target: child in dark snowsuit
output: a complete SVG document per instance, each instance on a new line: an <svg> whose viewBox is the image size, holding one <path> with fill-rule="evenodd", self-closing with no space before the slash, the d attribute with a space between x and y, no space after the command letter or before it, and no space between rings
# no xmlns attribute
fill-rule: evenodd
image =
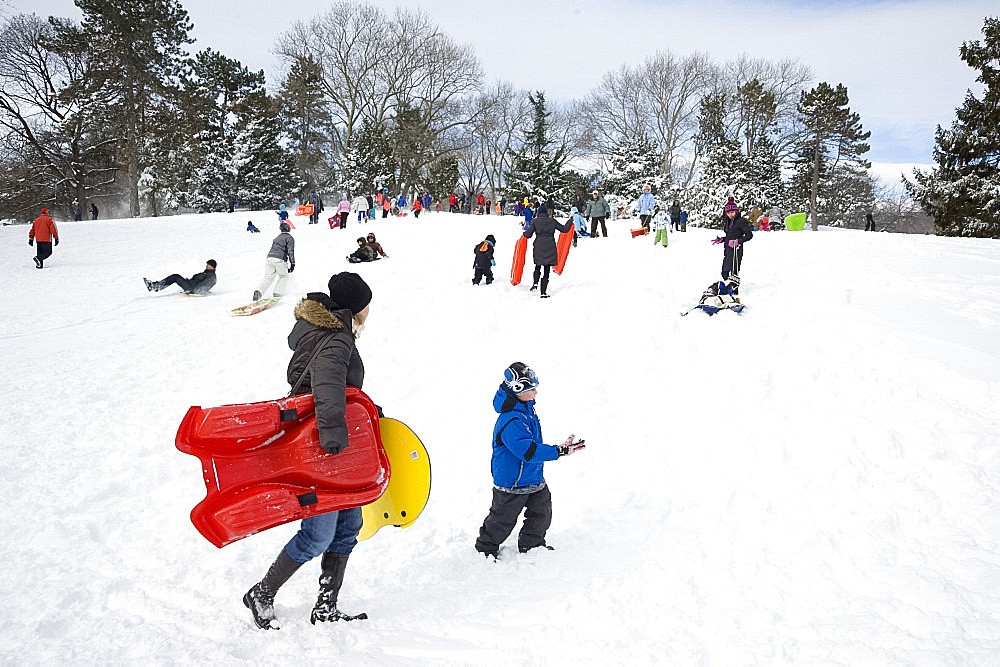
<svg viewBox="0 0 1000 667"><path fill-rule="evenodd" d="M490 285L494 279L492 268L496 264L493 258L495 242L495 237L491 234L486 236L485 240L481 243L476 245L474 249L475 256L474 263L474 276L471 282L475 285L479 285L482 278L485 277L485 284Z"/></svg>
<svg viewBox="0 0 1000 667"><path fill-rule="evenodd" d="M545 535L551 523L551 496L543 476L543 462L571 454L585 447L583 441L574 442L572 434L559 446L543 444L540 422L534 410L538 379L534 371L521 362L514 362L504 372L504 378L493 399L493 407L499 415L494 428L492 442L493 450L491 466L494 484L492 504L489 513L482 526L475 547L482 554L496 558L500 547L515 527L521 511L525 509L525 519L518 536L518 548L521 554L537 547L553 548L546 545Z"/></svg>
<svg viewBox="0 0 1000 667"><path fill-rule="evenodd" d="M744 244L754 236L749 222L740 215L739 206L734 202L734 198L730 197L724 208L723 225L724 235L713 240L713 244L724 243L724 256L721 274L724 281L730 280L735 283L734 294L738 294L740 267L742 263Z"/></svg>

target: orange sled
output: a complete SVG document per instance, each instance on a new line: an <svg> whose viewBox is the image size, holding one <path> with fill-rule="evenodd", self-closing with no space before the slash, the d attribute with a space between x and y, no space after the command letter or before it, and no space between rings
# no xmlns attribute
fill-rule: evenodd
<svg viewBox="0 0 1000 667"><path fill-rule="evenodd" d="M178 450L200 458L208 495L191 511L191 521L201 534L219 548L257 532L306 517L346 508L363 506L376 500L386 491L390 477L389 461L382 446L377 409L369 397L354 386L346 388L346 416L350 445L341 453L331 456L320 447L312 394L307 394L270 401L207 408L191 407L180 424L174 441Z"/></svg>
<svg viewBox="0 0 1000 667"><path fill-rule="evenodd" d="M553 270L556 274L561 275L567 260L574 236L574 229L571 228L568 232L560 232L556 240L557 250L557 263Z"/></svg>
<svg viewBox="0 0 1000 667"><path fill-rule="evenodd" d="M519 284L522 278L527 248L527 238L520 236L516 242L514 248L514 253L511 270L511 284L515 286Z"/></svg>
<svg viewBox="0 0 1000 667"><path fill-rule="evenodd" d="M295 214L297 216L310 216L314 213L314 208L312 204L304 204L297 207Z"/></svg>

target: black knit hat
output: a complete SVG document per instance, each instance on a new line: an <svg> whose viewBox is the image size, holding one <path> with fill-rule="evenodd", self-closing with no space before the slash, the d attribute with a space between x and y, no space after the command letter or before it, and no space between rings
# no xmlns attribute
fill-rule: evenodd
<svg viewBox="0 0 1000 667"><path fill-rule="evenodd" d="M207 260L206 264L210 266L214 269L217 267L217 263L214 259L211 259Z"/></svg>
<svg viewBox="0 0 1000 667"><path fill-rule="evenodd" d="M495 245L496 241L494 236L492 234L488 234L485 238L485 240L490 242L491 244Z"/></svg>
<svg viewBox="0 0 1000 667"><path fill-rule="evenodd" d="M349 309L353 315L360 313L370 302L372 298L372 293L370 288L358 274L351 272L342 272L332 276L328 283L329 295L339 306Z"/></svg>

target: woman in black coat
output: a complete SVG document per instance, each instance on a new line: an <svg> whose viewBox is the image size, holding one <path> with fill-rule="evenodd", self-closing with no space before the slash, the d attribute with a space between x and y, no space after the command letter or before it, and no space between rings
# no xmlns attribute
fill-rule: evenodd
<svg viewBox="0 0 1000 667"><path fill-rule="evenodd" d="M354 341L363 330L372 296L371 290L359 275L345 271L330 278L329 293L309 293L295 308L296 323L288 337L288 343L293 352L287 371L287 379L296 393L313 393L320 447L330 455L337 455L349 446L349 434L346 422L346 386L362 387L365 371ZM309 516L302 520L300 530L284 547L264 577L245 594L243 602L251 611L255 624L262 629L277 629L273 605L276 592L304 563L322 555L319 594L310 618L311 623L368 618L366 614L348 615L338 610L337 603L348 559L356 543L363 519L360 507Z"/></svg>
<svg viewBox="0 0 1000 667"><path fill-rule="evenodd" d="M533 259L535 266L533 277L532 291L538 288L540 276L541 278L541 298L548 298L547 289L551 267L556 265L558 261L556 244L554 234L556 230L564 233L569 231L572 227L572 220L560 224L553 218L549 217L548 209L545 205L541 205L531 225L522 234L526 238L536 237L533 243Z"/></svg>

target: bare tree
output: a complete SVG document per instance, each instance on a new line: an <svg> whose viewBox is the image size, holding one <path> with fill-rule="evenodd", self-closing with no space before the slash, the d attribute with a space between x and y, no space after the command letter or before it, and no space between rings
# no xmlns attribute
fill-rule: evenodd
<svg viewBox="0 0 1000 667"><path fill-rule="evenodd" d="M371 5L361 5L351 2L336 2L325 13L306 21L293 22L288 32L280 36L274 50L291 64L311 60L319 65L323 74L318 83L328 102L334 118L335 142L340 150L352 145L352 134L365 117L375 120L383 120L391 98L389 87L381 75L380 68L385 57L387 44L391 43L387 16L383 11Z"/></svg>
<svg viewBox="0 0 1000 667"><path fill-rule="evenodd" d="M637 66L624 65L606 74L597 88L587 95L583 108L593 148L604 157L609 156L622 139L645 134L662 152L662 168L664 173L673 175L683 154L692 152L691 143L698 128L697 116L701 97L715 87L719 77L719 69L704 52L681 57L667 50L656 53ZM693 176L696 161L690 160L682 173L685 183Z"/></svg>
<svg viewBox="0 0 1000 667"><path fill-rule="evenodd" d="M82 204L91 192L101 192L113 183L116 170L114 155L116 140L113 132L102 119L102 99L90 95L96 70L84 46L85 39L78 27L66 21L45 22L35 15L18 15L10 19L0 32L0 127L4 131L3 140L4 149L16 163L23 165L21 190L37 201L23 203L57 205L61 198L77 198Z"/></svg>
<svg viewBox="0 0 1000 667"><path fill-rule="evenodd" d="M794 150L794 145L801 137L802 128L796 123L799 94L813 78L811 68L793 59L787 59L776 62L752 58L742 53L737 59L727 64L722 85L728 96L736 102L732 105L727 128L729 136L744 140L748 156L755 145L765 133L770 133L778 158L784 158Z"/></svg>
<svg viewBox="0 0 1000 667"><path fill-rule="evenodd" d="M474 121L470 127L471 140L480 157L488 191L495 196L502 191L503 175L511 166L511 157L516 149L522 127L531 120L531 108L527 101L527 91L516 90L510 82L498 82L478 96L475 101L477 108ZM460 170L464 166L460 160Z"/></svg>
<svg viewBox="0 0 1000 667"><path fill-rule="evenodd" d="M411 122L412 136L397 145L401 153L401 165L407 165L409 169L401 169L400 182L404 191L417 183L430 164L449 148L445 137L451 137L475 121L480 111L472 102L481 85L482 75L481 66L471 46L459 44L446 34L423 12L396 8L390 25L396 34L395 46L382 64L383 75L389 83L394 107L415 110Z"/></svg>
<svg viewBox="0 0 1000 667"><path fill-rule="evenodd" d="M351 146L353 134L364 119L393 129L400 160L400 185L404 188L414 185L422 171L445 150L452 150L444 138L472 120L465 98L477 92L482 76L480 64L471 47L459 44L441 30L425 12L399 8L388 14L375 6L350 2L337 2L321 15L307 22L297 22L278 41L276 52L292 63L309 57L321 65L323 73L320 85L333 113L337 148L341 151Z"/></svg>

